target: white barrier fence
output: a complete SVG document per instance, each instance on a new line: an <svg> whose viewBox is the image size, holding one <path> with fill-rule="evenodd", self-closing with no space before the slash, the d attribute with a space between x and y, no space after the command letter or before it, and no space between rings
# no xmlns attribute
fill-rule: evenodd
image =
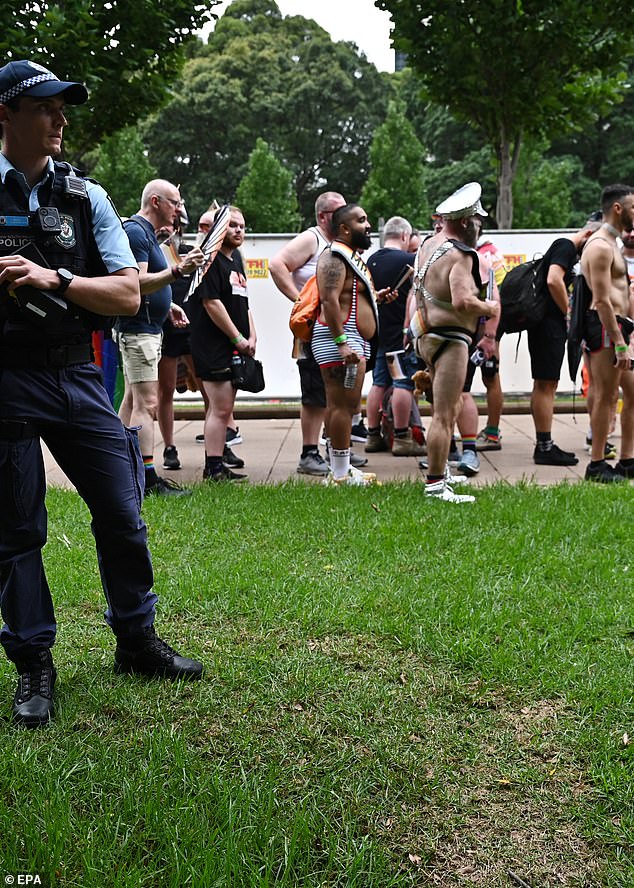
<svg viewBox="0 0 634 888"><path fill-rule="evenodd" d="M266 400L299 398L299 379L295 363L291 356L292 338L288 325L291 302L278 291L269 273L269 260L294 236L286 234L252 234L246 236L242 251L247 272L249 300L258 336L257 356L265 367L266 389L256 398ZM515 231L487 231L486 235L501 251L509 264L517 264L543 254L555 239L573 233L569 230L519 230ZM502 386L506 393L526 393L532 390L529 358L526 342L526 334L522 334L519 350L516 358L518 334L503 336L500 345L500 370ZM558 390L563 393L572 392L574 386L569 378L565 360ZM472 390L475 395L484 392L479 372L475 374ZM375 234L372 247L363 255L365 259L379 247L379 238ZM367 374L364 386L364 395L371 385L371 374ZM253 399L253 396L240 394L238 398Z"/></svg>

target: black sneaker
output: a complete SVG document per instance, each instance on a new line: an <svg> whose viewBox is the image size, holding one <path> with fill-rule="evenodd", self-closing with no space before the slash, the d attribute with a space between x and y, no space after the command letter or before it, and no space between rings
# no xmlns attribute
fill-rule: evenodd
<svg viewBox="0 0 634 888"><path fill-rule="evenodd" d="M170 470L180 470L181 465L176 447L174 445L165 446L163 453L163 468Z"/></svg>
<svg viewBox="0 0 634 888"><path fill-rule="evenodd" d="M154 484L146 486L145 491L145 496L183 496L190 495L191 491L182 487L170 480L159 477Z"/></svg>
<svg viewBox="0 0 634 888"><path fill-rule="evenodd" d="M600 483L610 483L621 482L625 480L625 476L621 474L603 459L594 466L590 464L586 467L585 476L585 480Z"/></svg>
<svg viewBox="0 0 634 888"><path fill-rule="evenodd" d="M243 440L238 426L234 429L230 427L227 427L226 432L226 444L232 446L236 446L243 443Z"/></svg>
<svg viewBox="0 0 634 888"><path fill-rule="evenodd" d="M196 443L203 444L205 439L204 433L203 433L195 435L195 439Z"/></svg>
<svg viewBox="0 0 634 888"><path fill-rule="evenodd" d="M359 423L354 424L351 429L351 441L366 444L368 436L368 431L362 418Z"/></svg>
<svg viewBox="0 0 634 888"><path fill-rule="evenodd" d="M35 654L31 660L15 662L19 677L13 703L13 720L15 724L33 729L47 724L53 716L54 712L53 691L56 678L56 670L53 664L52 656L49 649L44 649Z"/></svg>
<svg viewBox="0 0 634 888"><path fill-rule="evenodd" d="M191 680L200 679L203 671L203 665L198 661L181 656L164 641L157 636L153 627L149 627L140 635L130 639L118 640L115 655L114 669L116 673L140 674L152 677L162 677L172 679L184 679Z"/></svg>
<svg viewBox="0 0 634 888"><path fill-rule="evenodd" d="M223 454L223 464L228 467L233 468L243 468L245 464L244 460L236 456L228 445L225 444Z"/></svg>
<svg viewBox="0 0 634 888"><path fill-rule="evenodd" d="M625 479L634 479L634 465L624 466L620 460L614 467L614 471L621 477Z"/></svg>
<svg viewBox="0 0 634 888"><path fill-rule="evenodd" d="M213 482L240 482L244 481L249 477L245 474L239 474L234 472L223 463L221 470L214 473L209 472L205 469L203 473L203 480Z"/></svg>
<svg viewBox="0 0 634 888"><path fill-rule="evenodd" d="M617 455L617 451L615 445L608 441L607 441L605 446L604 453L604 460L611 460L616 459Z"/></svg>
<svg viewBox="0 0 634 888"><path fill-rule="evenodd" d="M533 456L535 464L539 465L562 466L572 466L577 465L579 460L573 452L562 451L554 442L549 449L541 449L536 445Z"/></svg>

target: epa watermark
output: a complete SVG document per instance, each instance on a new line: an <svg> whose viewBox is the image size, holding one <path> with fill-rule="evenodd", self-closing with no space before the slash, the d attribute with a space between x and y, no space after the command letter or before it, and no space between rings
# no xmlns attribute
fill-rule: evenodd
<svg viewBox="0 0 634 888"><path fill-rule="evenodd" d="M13 874L9 873L4 876L4 884L8 886L42 886L44 883L42 878L39 874L19 873Z"/></svg>

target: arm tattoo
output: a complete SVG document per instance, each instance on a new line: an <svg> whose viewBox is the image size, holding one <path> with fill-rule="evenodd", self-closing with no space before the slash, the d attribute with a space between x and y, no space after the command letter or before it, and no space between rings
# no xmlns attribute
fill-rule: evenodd
<svg viewBox="0 0 634 888"><path fill-rule="evenodd" d="M324 252L320 258L318 268L318 274L319 280L327 289L341 289L345 281L346 271L346 265L337 257L332 256L332 254Z"/></svg>

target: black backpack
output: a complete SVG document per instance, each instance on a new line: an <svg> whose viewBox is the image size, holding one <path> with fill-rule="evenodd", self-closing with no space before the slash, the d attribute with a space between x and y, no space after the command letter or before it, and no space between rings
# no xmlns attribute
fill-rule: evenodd
<svg viewBox="0 0 634 888"><path fill-rule="evenodd" d="M571 380L575 384L578 369L582 355L582 342L584 338L584 330L586 313L592 303L592 293L581 271L575 278L571 299L571 309L567 337L567 352L569 372Z"/></svg>
<svg viewBox="0 0 634 888"><path fill-rule="evenodd" d="M530 328L542 320L545 314L547 303L546 289L544 285L542 268L543 256L519 265L509 271L500 285L499 290L501 309L501 316L499 326L499 331L505 333L521 332Z"/></svg>

